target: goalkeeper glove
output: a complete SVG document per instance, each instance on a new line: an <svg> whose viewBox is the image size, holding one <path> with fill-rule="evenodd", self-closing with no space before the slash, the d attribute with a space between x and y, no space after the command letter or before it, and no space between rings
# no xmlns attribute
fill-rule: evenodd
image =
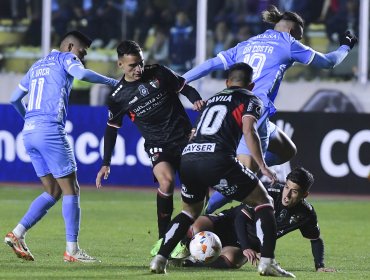
<svg viewBox="0 0 370 280"><path fill-rule="evenodd" d="M349 32L351 31L346 31L340 38L340 45L346 45L350 47L351 50L358 41L357 37Z"/></svg>

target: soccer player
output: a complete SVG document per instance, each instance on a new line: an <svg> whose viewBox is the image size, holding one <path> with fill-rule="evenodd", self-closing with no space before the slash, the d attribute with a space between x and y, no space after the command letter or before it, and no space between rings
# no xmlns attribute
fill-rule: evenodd
<svg viewBox="0 0 370 280"><path fill-rule="evenodd" d="M157 195L157 211L159 240L156 244L158 247L170 221L173 210L173 194L175 183L175 173L179 167L181 152L188 142L192 127L190 120L178 96L179 92L187 97L193 104L195 110L200 110L204 103L199 94L195 89L185 84L185 79L164 66L156 64L144 66L143 54L139 45L133 41L127 40L120 43L117 48L118 60L118 65L123 71L123 78L110 94L108 100L109 117L104 138L104 155L103 164L96 178L96 188L102 188L101 178L107 179L109 175L111 158L115 143L118 129L122 126L123 117L127 115L137 126L145 141L145 149L152 162L154 176L159 184Z"/></svg>
<svg viewBox="0 0 370 280"><path fill-rule="evenodd" d="M247 145L250 149L253 157L264 175L275 181L277 176L272 170L268 168L263 158L259 139L256 129L256 123L261 114L262 102L249 91L254 86L251 82L253 71L251 67L245 63L237 63L230 69L226 83L228 87L208 100L199 120L195 134L190 143L184 148L181 159L180 178L183 184L181 190L183 206L183 211L172 220L158 253L150 263L150 270L155 273L165 273L169 255L178 243L185 235L188 229L201 212L208 187L212 186L226 197L246 203L254 207L259 229L263 236L263 244L261 248L261 259L258 269L260 275L294 277L294 275L282 269L275 261L274 254L276 239L276 226L272 201L262 184L253 172L243 166L236 158L236 148L243 134Z"/></svg>
<svg viewBox="0 0 370 280"><path fill-rule="evenodd" d="M83 60L91 43L90 39L78 31L71 31L62 38L59 50L52 50L50 54L34 63L11 96L11 102L15 108L25 120L23 131L23 139L26 150L30 157L37 175L40 179L45 190L42 194L33 201L28 210L13 231L8 233L5 238L5 243L10 246L18 257L27 260L33 261L34 257L25 243L26 232L37 223L60 198L63 193L62 211L66 230L66 250L64 254L64 262L97 262L96 258L90 256L83 250L79 248L78 239L80 224L80 192L76 174L77 168L72 148L67 139L65 127L69 95L74 78L94 83L100 83L114 86L119 82L114 79L106 77L84 67ZM23 102L22 98L29 93L29 99L27 107Z"/></svg>
<svg viewBox="0 0 370 280"><path fill-rule="evenodd" d="M285 184L277 183L267 189L268 193L274 200L275 217L277 222L277 239L295 230L299 229L303 237L310 240L315 268L317 272L332 272L336 270L324 266L324 243L320 235L320 229L318 225L316 212L311 204L305 200L314 181L313 175L304 168L300 167L292 170L287 176ZM258 253L261 245L256 230L256 225L255 214L253 209L242 204L239 206L223 211L217 215L209 215L201 216L196 220L191 229L189 238L198 232L206 230L214 232L220 237L223 247L220 257L214 262L208 265L217 268L239 268L247 262L255 265L258 260ZM199 266L199 265L186 260L184 266Z"/></svg>
<svg viewBox="0 0 370 280"><path fill-rule="evenodd" d="M357 42L357 38L348 31L340 38L340 47L335 51L325 54L320 53L298 42L302 39L304 24L303 19L297 14L289 11L281 13L274 5L270 9L262 12L263 21L274 24L274 30L269 29L262 33L238 44L234 47L221 52L215 57L206 61L183 75L188 83L202 77L215 70L227 69L236 62L246 62L254 69L253 80L255 84L253 93L263 101L262 115L257 124L264 157L268 166L278 165L288 161L296 154L296 147L290 138L279 128L268 119L276 112L274 101L285 72L289 68L296 62L321 68L332 68L342 62L349 52ZM251 152L242 138L237 150L238 159L254 172L258 171L258 167L251 157ZM208 207L213 211L226 203L227 199L217 192L210 199Z"/></svg>

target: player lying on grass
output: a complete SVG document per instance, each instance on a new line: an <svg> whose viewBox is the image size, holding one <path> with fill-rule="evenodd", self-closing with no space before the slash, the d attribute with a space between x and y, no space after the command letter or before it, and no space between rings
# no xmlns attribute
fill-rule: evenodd
<svg viewBox="0 0 370 280"><path fill-rule="evenodd" d="M320 234L316 213L312 205L305 200L309 190L314 181L312 174L304 168L296 168L287 175L285 184L277 183L267 189L269 194L274 200L275 217L277 224L277 239L293 231L299 229L303 237L310 240L316 272L334 272L335 269L325 267L324 262L324 244ZM188 236L193 236L195 233L206 230L214 232L220 237L223 247L221 254L213 263L207 264L207 266L218 268L239 268L247 262L256 265L259 259L260 244L259 235L256 231L256 222L254 212L251 208L243 204L224 211L216 215L212 214L201 216L196 220L189 231ZM183 262L183 266L204 266L203 264L193 263L190 258ZM189 237L187 243L191 240ZM175 251L172 255L176 255Z"/></svg>

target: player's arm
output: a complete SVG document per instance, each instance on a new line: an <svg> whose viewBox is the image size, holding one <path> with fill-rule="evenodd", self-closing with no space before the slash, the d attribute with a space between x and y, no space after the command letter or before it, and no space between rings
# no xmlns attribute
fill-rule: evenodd
<svg viewBox="0 0 370 280"><path fill-rule="evenodd" d="M203 101L200 95L196 89L186 84L185 84L181 91L180 92L182 95L186 96L189 101L193 104L193 110L198 111L200 111L203 107L205 105L205 101Z"/></svg>
<svg viewBox="0 0 370 280"><path fill-rule="evenodd" d="M216 70L225 70L223 62L219 56L209 59L203 63L193 68L187 72L183 75L183 78L185 78L187 83L189 83L200 78L205 76L210 73Z"/></svg>
<svg viewBox="0 0 370 280"><path fill-rule="evenodd" d="M244 138L253 158L256 162L260 169L263 175L267 176L271 180L273 185L277 180L276 173L271 169L267 165L262 155L262 150L259 136L256 129L257 121L256 117L250 114L243 115L242 121Z"/></svg>
<svg viewBox="0 0 370 280"><path fill-rule="evenodd" d="M313 66L321 68L333 68L339 64L345 59L349 52L354 46L358 41L357 37L352 34L348 31L347 30L340 38L340 47L335 51L325 54L320 53L315 51L315 55L311 63Z"/></svg>
<svg viewBox="0 0 370 280"><path fill-rule="evenodd" d="M68 73L78 80L81 80L92 83L96 83L105 84L111 86L115 86L119 81L112 78L107 77L96 72L92 70L84 68L82 65L78 66L79 65L74 65L73 67L69 68Z"/></svg>
<svg viewBox="0 0 370 280"><path fill-rule="evenodd" d="M28 93L26 89L22 89L20 84L13 92L10 99L10 102L16 110L22 117L23 119L25 118L26 110L26 106L24 102L23 101L23 97Z"/></svg>
<svg viewBox="0 0 370 280"><path fill-rule="evenodd" d="M248 260L252 265L257 265L259 258L258 253L251 248L250 239L249 241L248 234L250 228L254 232L253 228L255 228L255 223L252 216L248 210L242 207L237 213L234 220L234 228L236 235L238 241L239 241L243 254Z"/></svg>
<svg viewBox="0 0 370 280"><path fill-rule="evenodd" d="M106 127L104 138L104 150L103 163L101 168L97 175L96 180L96 185L97 189L102 187L101 180L103 176L105 180L106 179L107 179L110 173L110 167L111 159L114 148L116 141L118 132L118 128L112 126L108 124Z"/></svg>

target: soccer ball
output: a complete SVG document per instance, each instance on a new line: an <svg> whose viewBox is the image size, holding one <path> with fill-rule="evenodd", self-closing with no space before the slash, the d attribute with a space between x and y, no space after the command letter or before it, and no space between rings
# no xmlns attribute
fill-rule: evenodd
<svg viewBox="0 0 370 280"><path fill-rule="evenodd" d="M212 232L208 231L202 231L193 236L191 240L189 247L190 252L193 258L198 262L206 263L210 263L217 259L221 252L222 246L221 242L218 236Z"/></svg>

